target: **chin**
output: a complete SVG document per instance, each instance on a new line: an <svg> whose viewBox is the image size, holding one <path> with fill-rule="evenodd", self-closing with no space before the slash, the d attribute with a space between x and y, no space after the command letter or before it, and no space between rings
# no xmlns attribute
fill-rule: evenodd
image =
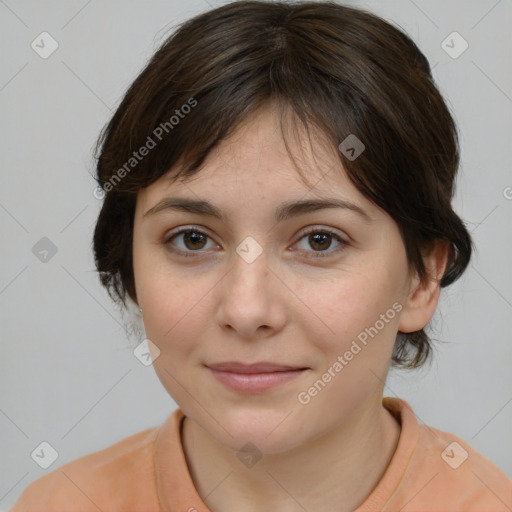
<svg viewBox="0 0 512 512"><path fill-rule="evenodd" d="M304 422L297 421L293 414L289 414L291 410L285 408L277 410L256 408L252 410L246 408L238 407L234 409L223 411L219 409L216 415L221 426L209 416L203 414L199 417L191 416L211 438L227 449L238 452L249 443L253 444L261 454L281 453L292 449L300 445L306 440L304 430Z"/></svg>

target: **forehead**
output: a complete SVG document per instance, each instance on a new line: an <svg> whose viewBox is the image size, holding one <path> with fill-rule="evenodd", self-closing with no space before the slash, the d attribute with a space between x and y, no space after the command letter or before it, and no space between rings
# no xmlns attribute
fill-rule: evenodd
<svg viewBox="0 0 512 512"><path fill-rule="evenodd" d="M229 137L219 142L206 158L201 168L191 177L174 181L172 177L179 169L173 169L140 193L138 199L149 207L163 196L182 192L195 193L204 197L217 198L223 202L231 202L240 196L272 197L276 199L297 198L302 196L317 197L339 195L365 199L351 183L336 151L327 141L326 137L317 130L310 128L309 134L289 116L281 123L280 114L275 106L268 104L246 118Z"/></svg>

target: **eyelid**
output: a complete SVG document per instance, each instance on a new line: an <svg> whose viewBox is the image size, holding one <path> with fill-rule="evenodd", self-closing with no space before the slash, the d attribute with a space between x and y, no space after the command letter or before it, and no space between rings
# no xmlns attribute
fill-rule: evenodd
<svg viewBox="0 0 512 512"><path fill-rule="evenodd" d="M335 228L325 227L315 224L316 225L306 226L303 231L300 231L298 235L299 239L308 234L316 232L324 232L334 236L340 239L343 243L348 243L348 240L345 240L346 235L343 235L337 230Z"/></svg>

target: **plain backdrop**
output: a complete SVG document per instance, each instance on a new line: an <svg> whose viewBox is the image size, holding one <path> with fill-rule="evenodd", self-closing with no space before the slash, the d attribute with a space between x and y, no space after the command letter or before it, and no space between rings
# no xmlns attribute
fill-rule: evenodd
<svg viewBox="0 0 512 512"><path fill-rule="evenodd" d="M135 432L161 424L176 407L152 371L132 355L138 341L126 337L121 317L95 274L91 245L94 226L101 203L94 195L92 148L101 129L109 119L129 85L176 23L224 2L211 0L63 1L0 1L1 66L0 70L1 146L0 220L2 255L0 274L1 357L0 362L0 430L1 434L0 509L8 509L31 481L73 459L108 446ZM461 133L462 163L455 205L471 231L478 249L467 272L459 282L443 291L439 309L431 323L439 342L432 367L413 372L391 371L384 394L404 398L411 404L419 421L463 438L512 477L512 350L510 322L512 310L512 185L510 144L512 132L512 2L508 0L379 1L347 3L367 8L404 28L428 57L437 83L453 111ZM45 440L57 450L58 459L46 470L39 467L30 454ZM49 57L43 58L30 45L47 31L59 46ZM446 37L455 50L469 47L455 58L444 50ZM49 251L44 262L40 258L41 246ZM46 50L53 44L45 34Z"/></svg>

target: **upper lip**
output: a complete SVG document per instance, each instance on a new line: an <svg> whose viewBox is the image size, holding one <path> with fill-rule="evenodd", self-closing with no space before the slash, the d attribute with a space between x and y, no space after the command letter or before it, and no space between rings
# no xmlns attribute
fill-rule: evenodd
<svg viewBox="0 0 512 512"><path fill-rule="evenodd" d="M258 362L249 364L233 361L224 362L206 365L210 368L209 369L234 373L244 373L248 374L253 373L267 373L283 371L287 371L305 369L305 367L294 366L278 364L270 362Z"/></svg>

